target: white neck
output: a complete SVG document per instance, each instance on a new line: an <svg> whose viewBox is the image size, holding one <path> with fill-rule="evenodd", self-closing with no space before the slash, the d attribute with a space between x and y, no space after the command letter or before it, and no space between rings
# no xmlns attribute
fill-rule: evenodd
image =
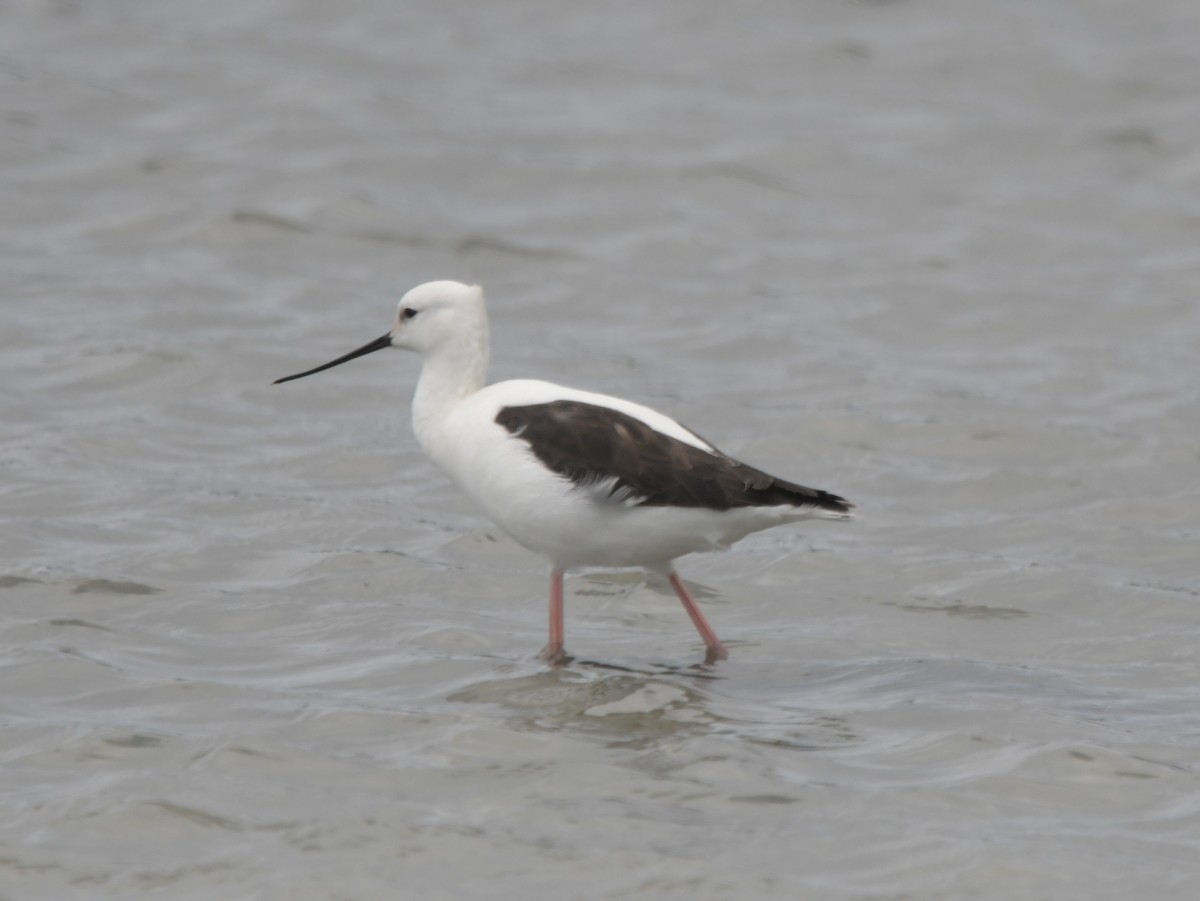
<svg viewBox="0 0 1200 901"><path fill-rule="evenodd" d="M463 400L479 391L484 386L488 359L488 328L485 320L469 330L458 332L453 339L429 352L425 357L412 404L412 416L414 431L420 443L427 446L441 419Z"/></svg>

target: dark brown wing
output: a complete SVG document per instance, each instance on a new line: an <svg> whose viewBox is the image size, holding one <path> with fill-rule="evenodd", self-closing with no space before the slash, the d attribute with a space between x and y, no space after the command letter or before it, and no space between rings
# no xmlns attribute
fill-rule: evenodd
<svg viewBox="0 0 1200 901"><path fill-rule="evenodd" d="M628 499L639 505L691 507L719 510L751 506L808 506L846 513L853 505L835 495L782 480L714 451L708 451L662 433L633 416L599 405L567 400L540 404L502 408L494 421L525 442L546 467L582 487L604 486L608 497Z"/></svg>

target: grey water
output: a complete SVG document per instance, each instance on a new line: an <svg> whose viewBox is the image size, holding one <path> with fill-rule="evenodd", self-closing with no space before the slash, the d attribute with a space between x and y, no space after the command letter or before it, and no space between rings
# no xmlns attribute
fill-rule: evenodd
<svg viewBox="0 0 1200 901"><path fill-rule="evenodd" d="M248 0L207 2L25 0L0 7L0 900L32 899L995 899L1193 899L1200 867L1200 22L1193 0L954 3L947 0L612 4ZM856 522L801 524L754 535L729 552L679 562L732 657L712 667L670 589L635 571L578 573L567 581L568 668L549 670L535 656L545 639L546 565L499 534L421 457L406 422L417 359L381 353L285 387L269 381L343 354L385 331L403 290L435 277L479 281L490 296L494 378L537 377L632 398L674 415L734 456L857 502Z"/></svg>

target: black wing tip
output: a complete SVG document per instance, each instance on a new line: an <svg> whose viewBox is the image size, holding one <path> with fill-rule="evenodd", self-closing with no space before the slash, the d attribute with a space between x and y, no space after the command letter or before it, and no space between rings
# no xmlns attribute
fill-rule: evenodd
<svg viewBox="0 0 1200 901"><path fill-rule="evenodd" d="M844 512L848 513L856 507L856 505L839 496L826 492L821 492L821 506L825 508L838 512Z"/></svg>
<svg viewBox="0 0 1200 901"><path fill-rule="evenodd" d="M855 505L841 497L825 491L814 490L816 496L796 500L797 506L813 508L823 511L823 515L831 518L844 519L853 518Z"/></svg>
<svg viewBox="0 0 1200 901"><path fill-rule="evenodd" d="M802 508L818 509L833 515L837 518L851 518L855 504L833 493L794 484L777 479L772 487L778 492L767 502L773 504L783 503Z"/></svg>

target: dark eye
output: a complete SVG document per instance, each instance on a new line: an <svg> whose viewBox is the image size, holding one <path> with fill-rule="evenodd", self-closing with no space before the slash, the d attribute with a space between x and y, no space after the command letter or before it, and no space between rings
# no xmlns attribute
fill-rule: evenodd
<svg viewBox="0 0 1200 901"><path fill-rule="evenodd" d="M404 308L401 313L401 320L409 320L413 318L417 315L418 311L412 308Z"/></svg>

